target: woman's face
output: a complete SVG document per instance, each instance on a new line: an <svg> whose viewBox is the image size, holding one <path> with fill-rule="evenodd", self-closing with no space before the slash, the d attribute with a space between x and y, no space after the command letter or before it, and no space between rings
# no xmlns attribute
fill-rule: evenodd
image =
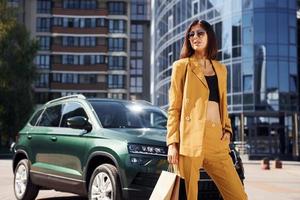
<svg viewBox="0 0 300 200"><path fill-rule="evenodd" d="M199 25L201 24L197 24L193 26L192 25L190 32L188 34L189 40L191 45L194 50L198 52L202 52L205 51L207 45L208 39L207 33L206 33L205 29L204 29Z"/></svg>

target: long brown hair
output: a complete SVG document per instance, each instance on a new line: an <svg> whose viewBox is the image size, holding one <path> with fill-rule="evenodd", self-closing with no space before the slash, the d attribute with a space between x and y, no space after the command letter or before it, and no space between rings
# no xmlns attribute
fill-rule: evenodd
<svg viewBox="0 0 300 200"><path fill-rule="evenodd" d="M193 26L197 24L201 24L199 25L206 31L208 38L207 47L206 45L206 50L205 54L207 59L215 59L217 54L218 49L217 44L216 36L211 25L206 21L204 20L195 20L190 24L185 33L184 42L181 50L180 57L180 58L184 58L192 56L194 53L195 52L190 43L189 39L188 34Z"/></svg>

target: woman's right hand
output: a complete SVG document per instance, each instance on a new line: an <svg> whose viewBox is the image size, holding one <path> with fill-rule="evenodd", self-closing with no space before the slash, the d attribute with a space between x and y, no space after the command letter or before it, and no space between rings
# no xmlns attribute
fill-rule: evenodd
<svg viewBox="0 0 300 200"><path fill-rule="evenodd" d="M179 144L175 143L173 143L169 145L168 148L168 162L171 164L178 164L178 147L177 145Z"/></svg>

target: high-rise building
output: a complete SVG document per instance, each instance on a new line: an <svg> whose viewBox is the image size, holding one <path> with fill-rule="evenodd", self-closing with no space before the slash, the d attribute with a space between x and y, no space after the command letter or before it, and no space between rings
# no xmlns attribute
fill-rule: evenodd
<svg viewBox="0 0 300 200"><path fill-rule="evenodd" d="M147 75L150 69L150 50L144 50L144 48L149 49L150 5L150 0L139 1L117 0L19 0L15 0L10 3L21 6L23 9L22 20L34 38L38 39L40 47L35 60L38 70L38 75L35 85L35 94L37 103L43 103L54 98L71 94L81 93L88 97L96 97L128 99L143 99L150 100L149 91L149 77L147 80Z"/></svg>
<svg viewBox="0 0 300 200"><path fill-rule="evenodd" d="M280 156L291 159L299 159L299 128L298 124L299 98L299 77L297 65L297 47L296 0L246 0L242 1L232 0L225 1L221 0L158 0L152 2L153 22L151 36L152 40L151 75L151 93L153 103L167 109L168 105L168 92L173 62L178 59L183 42L185 30L194 19L204 19L211 23L216 33L219 47L218 59L226 65L228 73L227 81L228 101L228 107L233 129L235 142L248 143L249 155L253 157L264 156Z"/></svg>
<svg viewBox="0 0 300 200"><path fill-rule="evenodd" d="M130 13L131 11L130 22L131 22L130 29L130 95L131 99L139 99L150 100L150 33L151 7L150 0L130 0L131 8Z"/></svg>

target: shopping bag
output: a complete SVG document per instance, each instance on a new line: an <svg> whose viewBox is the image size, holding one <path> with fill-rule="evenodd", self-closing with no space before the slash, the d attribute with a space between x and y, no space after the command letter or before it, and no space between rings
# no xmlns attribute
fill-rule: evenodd
<svg viewBox="0 0 300 200"><path fill-rule="evenodd" d="M149 200L178 200L179 194L180 178L174 171L170 170L170 166L169 165L168 171L162 171L162 172L159 178L151 195Z"/></svg>

